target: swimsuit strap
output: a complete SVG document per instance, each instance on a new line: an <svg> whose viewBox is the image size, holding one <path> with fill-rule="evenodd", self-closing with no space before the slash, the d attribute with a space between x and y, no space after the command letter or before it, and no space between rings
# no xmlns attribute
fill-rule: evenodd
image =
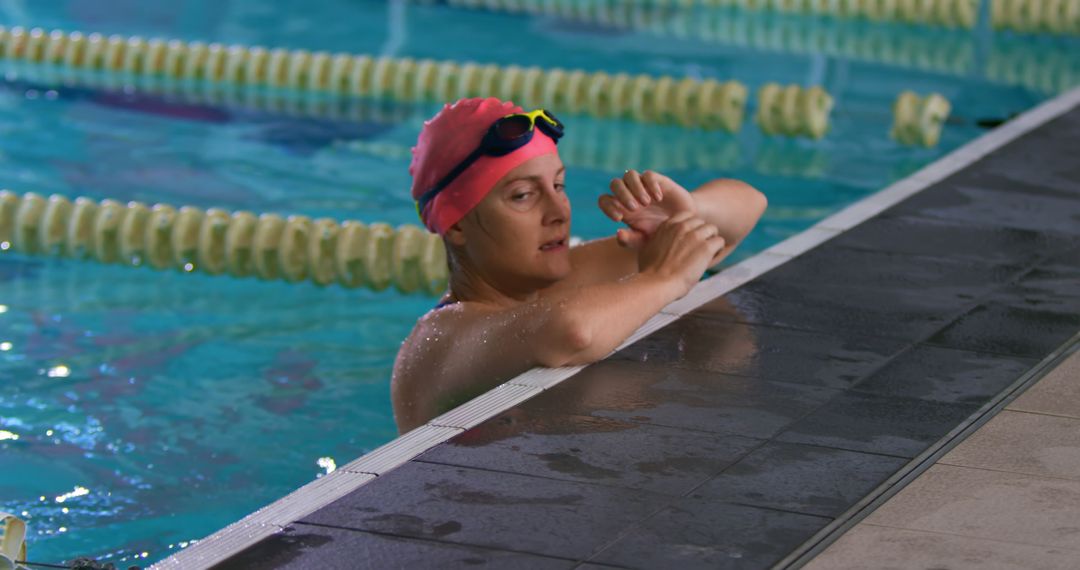
<svg viewBox="0 0 1080 570"><path fill-rule="evenodd" d="M447 301L443 301L438 303L433 309L434 310L453 304L458 302L455 300L449 300Z"/></svg>

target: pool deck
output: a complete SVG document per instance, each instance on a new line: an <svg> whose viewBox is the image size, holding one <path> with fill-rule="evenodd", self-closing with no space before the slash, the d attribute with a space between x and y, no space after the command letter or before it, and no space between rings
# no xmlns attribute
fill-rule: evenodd
<svg viewBox="0 0 1080 570"><path fill-rule="evenodd" d="M1075 569L1080 558L1080 543L1075 536L1080 511L1080 354L1075 343L1069 358L1026 391L894 497L879 507L806 565L807 570L841 570L880 567L900 568L905 567Z"/></svg>
<svg viewBox="0 0 1080 570"><path fill-rule="evenodd" d="M587 368L529 373L399 439L156 565L162 568L454 568L464 566L531 568L828 568L931 564L979 567L1017 563L1056 569L1080 557L1080 439L1080 355L1080 159L1080 88L1034 109L921 171L804 233L702 283L687 298L668 307L616 354Z"/></svg>

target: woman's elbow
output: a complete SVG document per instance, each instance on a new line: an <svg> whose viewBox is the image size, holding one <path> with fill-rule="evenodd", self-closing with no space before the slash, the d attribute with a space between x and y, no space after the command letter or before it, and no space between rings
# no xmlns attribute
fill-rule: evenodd
<svg viewBox="0 0 1080 570"><path fill-rule="evenodd" d="M726 183L735 185L743 195L749 210L755 212L759 217L766 209L768 204L768 200L764 193L759 190L755 187L744 181L732 179L725 179Z"/></svg>
<svg viewBox="0 0 1080 570"><path fill-rule="evenodd" d="M545 337L549 340L537 356L537 360L540 364L547 367L558 367L577 364L582 354L587 352L593 343L593 332L584 320L568 315L557 319L550 334Z"/></svg>
<svg viewBox="0 0 1080 570"><path fill-rule="evenodd" d="M764 213L767 208L768 204L768 200L765 194L755 188L753 191L753 199L755 204L757 208L758 216L759 217Z"/></svg>

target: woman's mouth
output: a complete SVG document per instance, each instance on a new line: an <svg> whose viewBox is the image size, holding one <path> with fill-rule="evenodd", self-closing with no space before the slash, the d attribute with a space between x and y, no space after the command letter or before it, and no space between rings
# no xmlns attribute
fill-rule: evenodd
<svg viewBox="0 0 1080 570"><path fill-rule="evenodd" d="M549 241L540 246L539 250L546 252L550 252L559 251L567 247L567 238L561 238L561 239Z"/></svg>

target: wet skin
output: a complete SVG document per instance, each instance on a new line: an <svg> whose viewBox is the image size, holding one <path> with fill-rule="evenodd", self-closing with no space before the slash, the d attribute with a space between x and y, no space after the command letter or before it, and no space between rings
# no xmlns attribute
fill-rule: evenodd
<svg viewBox="0 0 1080 570"><path fill-rule="evenodd" d="M628 170L623 177L614 179L598 205L610 219L626 224L616 235L569 248L571 208L564 190L565 170L556 153L530 159L504 176L477 207L443 235L452 258L450 285L444 300L457 302L423 316L399 350L392 377L392 400L399 431L405 432L533 367L586 364L603 358L662 307L684 295L699 280L704 270L729 254L758 221L766 206L765 196L745 183L724 179L712 181L690 192L660 173Z"/></svg>

